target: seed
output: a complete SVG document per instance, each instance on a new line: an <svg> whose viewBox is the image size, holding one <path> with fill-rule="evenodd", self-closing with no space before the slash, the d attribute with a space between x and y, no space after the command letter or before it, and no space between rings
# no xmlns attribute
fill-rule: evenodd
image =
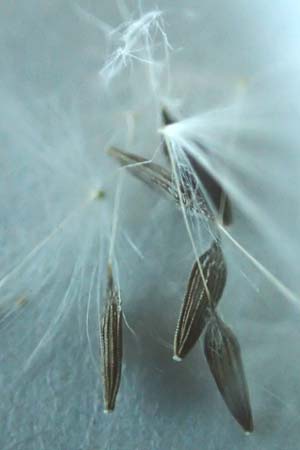
<svg viewBox="0 0 300 450"><path fill-rule="evenodd" d="M201 163L188 152L185 152L186 156L188 159L196 176L202 183L205 189L219 214L224 225L228 225L232 223L232 212L231 203L227 195L219 183L201 164ZM170 115L166 108L162 108L162 120L164 125L169 125L178 121ZM200 142L196 142L197 146L207 155L211 152ZM169 161L170 159L169 150L164 140L163 146L163 150ZM196 178L193 182L195 188L199 183ZM190 183L195 174L189 174L189 179Z"/></svg>
<svg viewBox="0 0 300 450"><path fill-rule="evenodd" d="M229 410L233 416L246 432L253 432L253 422L247 383L244 372L241 356L240 347L237 339L229 327L219 318L215 315L209 324L206 330L204 344L205 355L209 366L218 388Z"/></svg>
<svg viewBox="0 0 300 450"><path fill-rule="evenodd" d="M108 154L114 157L123 166L129 165L128 170L135 176L147 184L151 186L155 185L164 191L173 196L173 190L174 188L172 180L171 173L167 170L160 166L144 158L139 156L132 153L129 153L114 147L110 147L108 150Z"/></svg>
<svg viewBox="0 0 300 450"><path fill-rule="evenodd" d="M110 412L114 410L116 399L120 385L122 365L122 313L119 294L114 284L111 267L109 265L105 310L101 322L101 338L102 374L104 394L104 412Z"/></svg>
<svg viewBox="0 0 300 450"><path fill-rule="evenodd" d="M137 155L123 151L114 147L110 147L107 153L119 161L120 164L124 166L129 166L128 169L132 174L150 186L155 186L167 194L180 206L183 204L187 211L193 214L199 214L203 215L207 218L213 220L214 216L201 192L189 188L185 180L181 180L180 187L180 195L176 183L172 177L172 173L161 166Z"/></svg>
<svg viewBox="0 0 300 450"><path fill-rule="evenodd" d="M176 329L174 341L174 359L177 360L184 358L193 347L202 333L215 307L221 298L226 281L226 266L222 251L219 243L214 241L209 250L205 252L193 266L188 282L187 288Z"/></svg>

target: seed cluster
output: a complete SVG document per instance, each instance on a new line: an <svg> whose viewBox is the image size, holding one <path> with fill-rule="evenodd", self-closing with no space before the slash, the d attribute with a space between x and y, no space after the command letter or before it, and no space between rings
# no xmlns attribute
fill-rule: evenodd
<svg viewBox="0 0 300 450"><path fill-rule="evenodd" d="M179 361L185 358L204 332L204 352L209 368L226 405L233 416L246 432L253 432L253 422L248 389L242 361L239 343L232 331L218 315L217 308L226 284L227 270L220 237L214 239L209 249L195 261L190 274L174 337L174 359ZM210 221L215 221L218 214L225 226L232 222L232 211L230 201L220 185L195 159L187 155L190 164L193 170L191 174L183 173L179 185L175 183L171 168L168 170L137 155L112 147L107 152L123 166L127 167L132 174L150 186L155 187L166 194L174 201L184 207L187 213L198 214ZM121 378L122 356L122 313L119 293L114 284L112 270L109 265L105 308L101 325L102 367L104 390L104 404L107 411L114 409ZM162 119L165 126L175 121L164 107L162 111ZM163 149L169 161L173 160L167 143L163 141ZM211 208L205 194L200 191L199 184L203 185L215 211ZM197 143L202 150L208 151L202 144Z"/></svg>

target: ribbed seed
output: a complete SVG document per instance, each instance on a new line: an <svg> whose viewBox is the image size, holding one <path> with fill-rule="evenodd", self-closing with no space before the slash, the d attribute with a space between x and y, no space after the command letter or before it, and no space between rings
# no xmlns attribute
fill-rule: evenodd
<svg viewBox="0 0 300 450"><path fill-rule="evenodd" d="M208 326L205 333L204 348L206 358L212 374L219 390L229 410L233 416L246 432L253 432L253 422L247 383L244 372L241 356L240 347L237 339L229 327L219 318L216 315L211 321Z"/></svg>
<svg viewBox="0 0 300 450"><path fill-rule="evenodd" d="M189 188L187 183L184 180L180 185L180 195L176 183L172 177L172 173L161 166L157 164L150 162L146 159L134 154L123 151L112 146L107 152L116 159L123 166L129 165L128 170L135 176L152 187L155 186L169 195L180 207L182 202L186 210L191 213L203 215L207 218L213 220L214 216L203 195L199 192ZM135 164L134 167L130 165Z"/></svg>
<svg viewBox="0 0 300 450"><path fill-rule="evenodd" d="M216 179L202 166L200 162L196 159L187 151L186 155L197 177L202 183L215 207L221 216L223 224L228 225L232 223L232 210L230 201L227 194L224 191L222 187ZM162 110L162 120L164 125L169 125L176 122L176 121L164 107ZM204 153L209 154L209 150L202 144L198 142L194 142ZM170 160L169 152L166 144L164 140L163 146L163 150L168 159ZM193 180L194 190L198 184L197 180ZM191 184L191 177L189 173L189 180Z"/></svg>
<svg viewBox="0 0 300 450"><path fill-rule="evenodd" d="M150 162L146 159L132 153L126 152L115 147L110 147L107 151L109 155L113 156L123 166L129 165L128 170L135 176L147 184L153 187L153 185L161 189L166 192L170 195L173 195L173 184L170 172L166 170L162 167L157 164ZM138 165L131 166L133 164L137 164Z"/></svg>
<svg viewBox="0 0 300 450"><path fill-rule="evenodd" d="M104 411L109 412L114 410L116 399L120 385L122 365L122 313L119 295L114 285L111 269L109 267L108 276L108 280L106 302L104 313L101 322L101 345L103 390L104 406Z"/></svg>
<svg viewBox="0 0 300 450"><path fill-rule="evenodd" d="M208 250L199 259L194 265L191 272L188 283L174 338L174 360L182 360L194 346L207 324L214 309L222 295L226 280L226 264L219 243L214 242ZM202 275L199 267L200 266L202 270Z"/></svg>

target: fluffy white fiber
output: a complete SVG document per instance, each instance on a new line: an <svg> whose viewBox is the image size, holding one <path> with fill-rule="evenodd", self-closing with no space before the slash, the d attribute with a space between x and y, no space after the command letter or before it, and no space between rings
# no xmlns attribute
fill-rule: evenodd
<svg viewBox="0 0 300 450"><path fill-rule="evenodd" d="M199 450L294 450L299 448L300 403L300 274L299 270L300 184L300 91L299 30L300 8L297 1L216 1L163 2L105 1L74 2L29 0L25 2L2 2L0 8L0 336L1 347L0 366L0 448L4 450ZM189 273L196 256L206 251L211 234L220 233L229 278L220 305L222 316L234 331L240 343L249 386L255 429L251 436L245 436L227 410L205 363L201 340L184 362L176 363L172 360L173 336ZM168 167L161 146L162 137L169 143L176 182L182 178L188 165L185 148L219 179L233 203L233 225L212 230L206 221L175 206L172 201L135 178L105 153L111 144ZM123 373L115 413L104 416L100 372L99 315L102 305L109 251L112 257L125 315ZM180 121L164 128L160 119L163 105ZM200 151L194 141L201 141L210 152Z"/></svg>

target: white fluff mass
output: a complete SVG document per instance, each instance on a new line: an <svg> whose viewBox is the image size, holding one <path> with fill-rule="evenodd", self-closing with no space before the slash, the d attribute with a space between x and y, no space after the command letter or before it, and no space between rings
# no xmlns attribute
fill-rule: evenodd
<svg viewBox="0 0 300 450"><path fill-rule="evenodd" d="M294 450L299 448L300 402L300 274L299 266L300 193L300 72L299 33L300 7L298 1L160 1L96 1L28 0L24 2L0 2L0 359L0 448L4 450L255 450ZM220 234L229 277L220 304L220 312L239 340L249 387L255 431L247 437L229 413L215 385L204 358L201 339L184 361L176 364L172 359L173 337L190 270L197 256L205 251L214 232ZM193 155L222 185L232 201L233 224L212 230L205 218L189 214L166 196L131 175L106 153L111 145L169 167L162 149L163 140L168 143L175 180L179 183L189 163L186 154ZM105 291L107 262L111 256L124 310L124 354L122 379L114 413L104 416L100 363L99 322ZM163 106L179 121L164 127L161 118ZM200 151L195 142L202 142L210 152Z"/></svg>

